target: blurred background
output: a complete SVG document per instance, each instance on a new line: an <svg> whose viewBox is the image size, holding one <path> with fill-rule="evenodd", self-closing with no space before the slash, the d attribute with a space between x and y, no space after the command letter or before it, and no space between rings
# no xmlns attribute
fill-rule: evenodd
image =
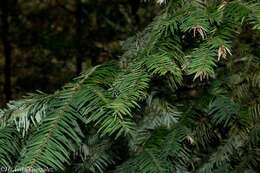
<svg viewBox="0 0 260 173"><path fill-rule="evenodd" d="M138 31L145 27L159 11L160 6L150 3L146 3L139 0L1 0L0 5L0 75L0 108L5 107L5 104L10 100L22 98L26 93L38 90L49 93L53 92L77 75L90 67L104 62L109 60L116 59L122 54L120 44L120 42L133 35Z"/></svg>

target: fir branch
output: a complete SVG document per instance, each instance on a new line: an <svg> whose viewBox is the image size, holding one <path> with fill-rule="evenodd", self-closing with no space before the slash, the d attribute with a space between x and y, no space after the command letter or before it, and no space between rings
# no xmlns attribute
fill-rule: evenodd
<svg viewBox="0 0 260 173"><path fill-rule="evenodd" d="M54 110L50 110L47 115L43 122L39 127L39 130L44 130L38 134L33 133L29 141L34 141L38 139L38 138L42 138L41 142L39 142L35 145L31 145L29 142L23 150L22 157L18 165L25 165L29 167L28 172L34 168L41 168L42 164L51 166L56 169L58 168L62 169L62 163L68 159L68 153L64 151L64 144L60 143L59 139L55 139L56 135L65 131L64 127L69 127L66 119L72 118L70 114L76 116L74 111L70 106L72 103L75 96L81 88L81 87L85 80L87 80L91 74L93 74L97 67L91 70L84 78L81 82L74 87L63 90L57 94L57 98L52 101L57 101L60 99L66 99L66 101L60 104L56 105L52 105L53 107L60 106ZM42 163L42 159L46 158L46 152L49 153L51 149L47 149L46 146L50 147L54 141L57 145L56 147L57 153L65 154L65 157L60 157L60 160L56 160L56 163L46 159L46 163ZM67 129L68 131L66 134L74 140L78 142L79 138L78 135L82 135L79 130L77 135L72 129ZM75 120L71 120L70 123L74 123L74 125L70 127L76 126L76 128L79 128ZM68 140L70 140L65 138L64 142L68 142L65 146L70 145ZM29 158L24 158L26 153L32 156ZM56 156L52 155L53 156L47 159L54 159L55 161ZM69 147L71 151L73 149Z"/></svg>
<svg viewBox="0 0 260 173"><path fill-rule="evenodd" d="M18 155L21 149L21 142L20 144L21 137L14 127L12 126L6 126L0 128L0 165L3 171L4 168L9 169L13 167L14 165L14 160L13 158L17 155ZM8 171L7 169L6 171Z"/></svg>

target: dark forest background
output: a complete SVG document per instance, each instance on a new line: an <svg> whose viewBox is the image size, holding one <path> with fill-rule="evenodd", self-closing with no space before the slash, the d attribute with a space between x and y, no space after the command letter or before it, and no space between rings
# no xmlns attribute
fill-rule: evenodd
<svg viewBox="0 0 260 173"><path fill-rule="evenodd" d="M0 107L4 107L5 103L11 100L20 98L27 93L38 90L49 93L55 91L78 74L91 66L99 64L112 59L117 59L122 53L120 42L139 31L147 25L158 12L160 7L150 2L141 2L138 0L1 0L0 9L1 16L0 25L0 91Z"/></svg>

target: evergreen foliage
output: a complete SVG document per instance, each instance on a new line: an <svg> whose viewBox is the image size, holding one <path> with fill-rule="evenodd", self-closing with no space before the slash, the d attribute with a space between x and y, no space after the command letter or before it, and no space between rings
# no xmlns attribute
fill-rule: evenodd
<svg viewBox="0 0 260 173"><path fill-rule="evenodd" d="M203 173L232 172L257 172L260 168L260 90L260 57L259 47L255 47L259 43L260 15L260 5L258 1L235 0L231 1L213 0L171 0L160 4L164 7L161 12L145 30L126 40L123 44L124 53L119 62L112 62L96 66L83 73L72 82L66 85L60 90L52 94L39 93L26 96L23 100L9 102L8 108L0 111L1 124L0 143L0 165L13 168L26 167L28 172L32 169L43 169L49 167L55 170L62 170L70 168L78 172L122 172L161 173L174 172L178 173L199 172ZM252 41L248 43L242 43L240 35L245 32L250 32L249 36Z"/></svg>

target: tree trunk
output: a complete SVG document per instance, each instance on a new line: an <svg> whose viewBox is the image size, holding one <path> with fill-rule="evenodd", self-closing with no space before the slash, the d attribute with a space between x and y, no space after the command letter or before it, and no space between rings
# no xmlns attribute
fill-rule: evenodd
<svg viewBox="0 0 260 173"><path fill-rule="evenodd" d="M8 39L9 33L8 12L8 1L6 0L1 0L1 9L2 13L1 17L2 21L2 40L4 52L5 62L4 72L5 74L5 79L4 90L6 101L7 102L12 98L11 85L11 47L10 43Z"/></svg>
<svg viewBox="0 0 260 173"><path fill-rule="evenodd" d="M76 20L76 31L77 49L78 51L76 61L76 69L77 67L76 72L78 76L81 73L82 69L82 57L83 55L81 45L81 39L82 35L81 28L82 10L81 5L81 0L76 0L76 12L75 16Z"/></svg>
<svg viewBox="0 0 260 173"><path fill-rule="evenodd" d="M137 12L139 8L140 1L138 0L128 0L129 4L130 3L132 15L133 15L135 19L135 23L138 24L139 24L140 20L138 15Z"/></svg>

